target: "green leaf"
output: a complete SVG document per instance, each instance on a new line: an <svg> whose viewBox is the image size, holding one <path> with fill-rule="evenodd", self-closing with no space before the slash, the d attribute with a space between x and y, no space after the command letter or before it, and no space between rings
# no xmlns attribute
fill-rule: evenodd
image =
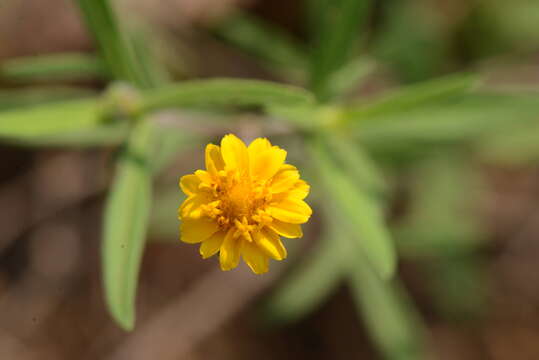
<svg viewBox="0 0 539 360"><path fill-rule="evenodd" d="M425 330L419 316L407 295L404 288L397 280L389 281L382 280L378 276L356 252L352 258L348 259L349 265L349 282L354 300L362 317L365 322L369 335L385 359L392 360L413 360L426 358Z"/></svg>
<svg viewBox="0 0 539 360"><path fill-rule="evenodd" d="M97 147L114 145L118 145L125 141L129 132L129 124L117 122L89 128L82 130L60 132L50 135L26 137L8 138L4 139L5 142L16 146L37 147L59 147L82 148Z"/></svg>
<svg viewBox="0 0 539 360"><path fill-rule="evenodd" d="M314 36L314 46L311 58L311 76L310 85L319 100L326 101L334 95L329 93L329 79L333 73L347 63L356 48L360 33L360 27L366 20L371 4L370 0L323 0L310 3L316 8L312 12L320 20L315 29L313 26Z"/></svg>
<svg viewBox="0 0 539 360"><path fill-rule="evenodd" d="M210 80L200 80L188 81L177 84L163 86L157 89L147 90L142 93L142 103L139 111L143 113L169 107L204 106L263 106L279 105L290 106L306 104L310 104L314 102L312 95L308 92L300 88L263 81L227 79L214 79Z"/></svg>
<svg viewBox="0 0 539 360"><path fill-rule="evenodd" d="M115 79L127 81L141 88L147 88L155 85L152 79L147 76L148 72L144 69L143 65L137 57L135 50L130 37L126 35L108 0L76 0L85 21L96 42L108 70Z"/></svg>
<svg viewBox="0 0 539 360"><path fill-rule="evenodd" d="M12 81L22 81L29 82L43 80L65 80L95 78L102 78L107 75L100 60L93 56L80 53L61 53L57 54L45 55L30 57L16 58L5 61L0 64L0 78Z"/></svg>
<svg viewBox="0 0 539 360"><path fill-rule="evenodd" d="M430 157L416 166L411 171L413 175L411 184L409 209L404 217L400 221L395 230L395 234L400 254L411 257L439 255L445 257L451 254L457 255L474 251L482 244L485 237L479 218L477 204L481 203L481 198L483 186L477 170L473 168L465 154L451 153L430 154Z"/></svg>
<svg viewBox="0 0 539 360"><path fill-rule="evenodd" d="M91 90L82 88L62 87L39 87L37 88L9 89L0 90L0 111L13 108L26 107L37 104L64 100L90 97L95 93Z"/></svg>
<svg viewBox="0 0 539 360"><path fill-rule="evenodd" d="M388 228L384 222L384 216L381 205L376 202L375 197L365 191L361 185L354 184L333 161L327 148L322 141L319 139L311 142L309 148L311 155L311 161L315 164L319 178L324 187L325 192L334 204L334 209L345 221L347 231L354 235L353 240L357 241L374 270L383 278L389 278L393 275L396 265L396 255Z"/></svg>
<svg viewBox="0 0 539 360"><path fill-rule="evenodd" d="M367 149L377 151L386 151L392 149L396 152L402 151L403 147L415 144L422 145L425 152L425 145L453 144L458 142L478 140L483 137L513 128L517 124L521 125L533 123L539 115L539 97L524 95L507 95L486 94L468 96L436 105L379 118L378 121L368 121L360 123L348 131L357 134L357 138Z"/></svg>
<svg viewBox="0 0 539 360"><path fill-rule="evenodd" d="M344 110L343 119L345 123L359 121L363 122L367 121L371 121L377 118L382 117L400 114L407 110L416 109L437 103L443 100L463 94L469 91L478 82L477 76L466 74L456 74L404 87L383 96L379 99L363 104L352 105Z"/></svg>
<svg viewBox="0 0 539 360"><path fill-rule="evenodd" d="M148 121L140 120L132 132L126 147L122 153L117 165L115 177L106 204L102 242L102 270L104 282L106 301L110 312L119 325L126 330L132 330L135 322L135 300L138 276L144 245L150 212L151 202L151 179L152 173L148 155L152 150L154 140L152 127Z"/></svg>
<svg viewBox="0 0 539 360"><path fill-rule="evenodd" d="M531 123L509 128L506 131L494 133L479 142L477 149L481 158L489 163L520 166L525 165L535 165L539 160L539 121L532 121Z"/></svg>
<svg viewBox="0 0 539 360"><path fill-rule="evenodd" d="M351 175L355 182L359 184L370 192L380 194L384 194L387 189L387 185L377 166L363 149L360 144L355 143L345 136L340 136L329 134L327 138L328 143L332 152L342 163L347 173Z"/></svg>
<svg viewBox="0 0 539 360"><path fill-rule="evenodd" d="M279 286L264 304L263 309L264 314L270 324L275 323L290 323L301 319L319 307L337 287L342 274L342 266L340 262L338 248L332 243L335 232L327 233L313 251L306 255L306 259L292 269L291 273L285 277Z"/></svg>
<svg viewBox="0 0 539 360"><path fill-rule="evenodd" d="M18 139L23 140L46 136L54 136L60 133L65 133L71 131L83 131L92 129L101 125L104 120L100 103L98 99L92 99L74 100L40 105L24 108L18 108L0 112L0 138Z"/></svg>
<svg viewBox="0 0 539 360"><path fill-rule="evenodd" d="M284 32L278 27L270 24L245 12L237 12L233 15L228 17L215 28L217 35L226 41L260 58L265 61L287 68L305 69L307 62L305 51L292 39L290 35Z"/></svg>

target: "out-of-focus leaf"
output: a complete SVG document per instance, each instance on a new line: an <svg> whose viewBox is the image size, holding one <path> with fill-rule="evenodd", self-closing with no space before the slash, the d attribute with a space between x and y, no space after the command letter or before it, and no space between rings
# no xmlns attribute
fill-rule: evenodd
<svg viewBox="0 0 539 360"><path fill-rule="evenodd" d="M379 194L383 194L387 186L383 177L376 165L364 151L360 144L355 143L344 136L328 135L327 138L330 149L342 163L347 171L355 181L357 185L362 187L371 192Z"/></svg>
<svg viewBox="0 0 539 360"><path fill-rule="evenodd" d="M445 20L439 18L442 8L427 6L421 2L397 0L386 0L381 3L379 8L381 23L371 42L371 50L374 55L381 63L389 65L392 71L403 81L407 83L421 81L437 76L444 68L450 55L448 34L444 33Z"/></svg>
<svg viewBox="0 0 539 360"><path fill-rule="evenodd" d="M23 139L31 139L36 137L53 136L71 131L80 131L89 130L101 125L104 120L100 103L98 99L92 99L74 100L40 105L24 108L18 108L0 112L0 138Z"/></svg>
<svg viewBox="0 0 539 360"><path fill-rule="evenodd" d="M334 95L329 92L329 79L333 73L347 63L356 48L357 42L361 35L360 27L366 20L371 4L369 0L321 0L309 2L315 8L310 12L315 14L319 21L316 28L312 28L314 39L314 43L312 55L310 87L320 100L327 101Z"/></svg>
<svg viewBox="0 0 539 360"><path fill-rule="evenodd" d="M513 126L505 131L493 134L487 137L478 144L478 149L481 158L488 162L509 165L525 165L536 164L539 159L539 121L535 121L529 124L524 124L524 126ZM539 120L539 115L536 117Z"/></svg>
<svg viewBox="0 0 539 360"><path fill-rule="evenodd" d="M371 59L362 57L348 62L348 63L334 72L328 81L328 92L337 96L345 95L348 91L358 87L364 78L375 69L376 63Z"/></svg>
<svg viewBox="0 0 539 360"><path fill-rule="evenodd" d="M115 79L127 81L141 88L147 88L155 85L154 80L148 76L148 72L137 57L130 37L126 35L108 0L76 0L85 21L89 29L96 41L105 64L109 72Z"/></svg>
<svg viewBox="0 0 539 360"><path fill-rule="evenodd" d="M480 201L482 191L480 178L463 155L451 154L439 154L433 156L414 169L413 173L415 181L411 191L411 202L408 213L402 220L395 233L400 252L404 255L410 256L435 255L445 256L449 254L460 254L477 249L484 239L484 235L481 229L478 209L475 208Z"/></svg>
<svg viewBox="0 0 539 360"><path fill-rule="evenodd" d="M356 251L352 259L349 259L349 273L348 277L354 300L362 317L365 322L369 335L385 359L392 360L406 360L427 359L426 355L423 325L414 307L401 284L397 280L387 281L381 279Z"/></svg>
<svg viewBox="0 0 539 360"><path fill-rule="evenodd" d="M82 88L60 87L44 87L42 88L28 88L18 89L0 90L0 111L13 108L22 107L44 103L70 99L82 98L89 97L96 94L93 91Z"/></svg>
<svg viewBox="0 0 539 360"><path fill-rule="evenodd" d="M116 321L126 330L130 330L134 327L135 317L135 300L139 269L142 256L151 206L151 182L152 172L148 157L151 152L153 144L153 131L151 123L141 119L133 130L126 147L118 161L115 177L106 204L102 242L102 270L105 288L105 297L110 312Z"/></svg>
<svg viewBox="0 0 539 360"><path fill-rule="evenodd" d="M310 104L314 102L312 95L308 92L300 88L262 81L229 79L214 79L210 80L199 80L184 82L178 84L163 86L157 89L149 90L142 93L142 103L139 111L145 112L168 107L203 106L248 106L297 105Z"/></svg>
<svg viewBox="0 0 539 360"><path fill-rule="evenodd" d="M538 96L480 95L474 95L437 105L380 118L376 121L360 122L351 132L357 134L357 138L368 150L385 151L392 149L396 151L402 151L403 147L415 144L424 145L434 144L438 146L444 144L452 144L465 141L478 140L482 137L511 128L518 124L522 126L533 123L539 114L539 100Z"/></svg>
<svg viewBox="0 0 539 360"><path fill-rule="evenodd" d="M129 123L114 122L114 123L101 125L83 129L85 130L66 131L40 136L9 138L4 139L4 141L13 145L33 147L61 147L82 148L113 145L118 145L126 140L129 130Z"/></svg>
<svg viewBox="0 0 539 360"><path fill-rule="evenodd" d="M291 272L280 284L273 294L265 302L263 309L265 317L270 324L287 323L299 320L320 306L336 288L343 273L339 250L335 243L334 237L338 235L333 231L328 231L316 248L308 254L303 262L293 268Z"/></svg>
<svg viewBox="0 0 539 360"><path fill-rule="evenodd" d="M288 34L284 32L278 27L274 26L244 12L237 12L234 16L227 17L225 21L220 23L215 30L218 36L267 62L272 63L285 68L296 68L304 69L308 66L305 52Z"/></svg>
<svg viewBox="0 0 539 360"><path fill-rule="evenodd" d="M327 147L320 139L309 144L311 160L318 170L317 175L324 187L325 191L335 204L335 209L344 220L346 227L345 231L354 234L353 239L358 243L375 272L385 279L389 278L393 275L396 265L396 256L389 230L384 222L384 217L381 204L376 203L375 198L369 194L360 186L356 186L342 171L339 167L335 165Z"/></svg>
<svg viewBox="0 0 539 360"><path fill-rule="evenodd" d="M138 70L144 72L144 78L153 86L166 83L171 81L170 75L164 65L158 61L156 50L158 43L150 37L151 32L143 28L140 28L129 34L133 44L134 55L140 65Z"/></svg>
<svg viewBox="0 0 539 360"><path fill-rule="evenodd" d="M457 74L407 86L385 95L371 103L359 104L353 105L349 107L343 113L343 119L345 123L358 121L363 122L383 117L399 114L412 109L420 109L426 106L436 104L443 100L466 93L477 83L477 77L469 74Z"/></svg>
<svg viewBox="0 0 539 360"><path fill-rule="evenodd" d="M66 80L86 78L101 78L106 77L106 72L101 61L94 56L80 53L61 53L57 54L43 55L31 57L16 58L4 61L0 65L0 78L12 81L21 81L58 80Z"/></svg>

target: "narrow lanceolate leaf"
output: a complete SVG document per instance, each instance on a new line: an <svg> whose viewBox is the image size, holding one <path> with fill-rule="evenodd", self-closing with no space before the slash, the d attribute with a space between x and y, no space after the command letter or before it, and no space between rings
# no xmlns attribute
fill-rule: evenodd
<svg viewBox="0 0 539 360"><path fill-rule="evenodd" d="M86 88L66 87L50 87L46 86L42 87L27 89L5 89L0 91L0 110L3 111L8 109L31 106L39 104L62 101L63 100L88 98L95 94L95 92Z"/></svg>
<svg viewBox="0 0 539 360"><path fill-rule="evenodd" d="M16 58L5 61L0 64L0 78L12 81L28 81L51 80L65 80L95 78L102 78L106 76L106 72L100 59L90 55L81 53L60 53L30 57Z"/></svg>
<svg viewBox="0 0 539 360"><path fill-rule="evenodd" d="M265 303L263 309L269 323L287 323L299 320L317 308L328 298L338 285L343 273L339 249L335 246L333 233L327 233L312 253L308 255L304 262L295 267Z"/></svg>
<svg viewBox="0 0 539 360"><path fill-rule="evenodd" d="M312 28L314 32L314 46L312 55L311 74L311 87L319 99L324 101L329 99L334 95L329 92L329 79L331 75L348 61L356 48L357 40L361 38L361 32L360 25L366 21L371 2L367 0L319 0L310 2L316 15L320 22L317 26Z"/></svg>
<svg viewBox="0 0 539 360"><path fill-rule="evenodd" d="M370 157L364 151L359 143L355 143L347 137L343 136L330 135L327 138L330 149L341 162L345 168L346 172L351 175L354 180L359 186L363 186L367 190L381 195L386 189L386 183L380 171Z"/></svg>
<svg viewBox="0 0 539 360"><path fill-rule="evenodd" d="M135 299L139 269L143 251L151 205L151 169L148 163L148 155L151 151L153 141L151 124L142 119L134 128L126 147L118 161L115 178L107 200L105 213L102 250L102 261L106 300L109 310L114 318L124 329L129 330L133 329L135 318Z"/></svg>
<svg viewBox="0 0 539 360"><path fill-rule="evenodd" d="M464 94L472 88L478 81L477 76L466 74L457 74L420 83L408 86L394 91L378 99L365 104L361 104L353 105L344 111L343 118L344 123L348 122L372 120L381 117L400 113L409 110L435 104L445 99Z"/></svg>
<svg viewBox="0 0 539 360"><path fill-rule="evenodd" d="M306 64L306 54L292 38L278 27L265 22L261 19L254 17L242 12L238 12L233 16L228 17L225 21L219 24L216 29L217 35L226 41L258 57L267 62L280 66L296 68L305 68Z"/></svg>
<svg viewBox="0 0 539 360"><path fill-rule="evenodd" d="M148 77L146 72L136 55L131 40L125 33L109 1L107 0L76 0L85 21L96 42L108 71L115 79L127 81L139 87L146 88L154 85L152 79Z"/></svg>
<svg viewBox="0 0 539 360"><path fill-rule="evenodd" d="M352 182L334 162L328 149L321 140L311 142L310 146L311 158L317 169L320 180L324 184L325 191L334 203L335 209L343 220L347 231L359 245L376 273L383 278L388 278L393 275L396 265L396 256L389 230L385 223L381 204L377 203L374 197L370 194L359 184Z"/></svg>
<svg viewBox="0 0 539 360"><path fill-rule="evenodd" d="M455 100L402 112L381 117L375 121L366 121L350 127L350 132L357 135L357 139L367 148L374 150L386 150L394 148L398 151L404 146L451 143L478 140L482 137L494 135L518 126L535 123L539 112L539 98L535 95L476 94L463 96Z"/></svg>
<svg viewBox="0 0 539 360"><path fill-rule="evenodd" d="M369 334L384 359L391 360L403 360L426 359L425 341L424 337L425 333L422 323L418 314L406 293L404 288L397 280L387 281L382 280L364 260L363 262L360 255L349 260L349 273L348 278L354 300L357 305L361 317L365 323Z"/></svg>
<svg viewBox="0 0 539 360"><path fill-rule="evenodd" d="M18 108L0 112L0 138L30 140L39 137L52 136L72 131L82 131L89 130L102 125L104 118L102 114L100 103L98 99L92 98L93 99L74 100L52 103L23 108Z"/></svg>
<svg viewBox="0 0 539 360"><path fill-rule="evenodd" d="M308 92L300 88L264 81L227 79L214 79L210 80L200 80L183 82L178 84L164 86L157 89L142 92L142 103L140 111L145 112L168 107L203 106L246 106L295 105L310 104L314 102L312 95Z"/></svg>

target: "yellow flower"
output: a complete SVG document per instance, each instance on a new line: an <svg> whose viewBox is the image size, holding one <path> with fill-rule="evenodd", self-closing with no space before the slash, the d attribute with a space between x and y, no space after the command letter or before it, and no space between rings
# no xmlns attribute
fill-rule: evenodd
<svg viewBox="0 0 539 360"><path fill-rule="evenodd" d="M180 228L181 240L187 243L201 243L200 252L203 258L208 258L219 252L221 270L231 270L237 266L241 255L253 272L259 274L267 272L269 265L269 257L279 261L287 257L287 252L279 237L296 238L303 236L300 224L307 222L313 211L303 200L309 194L309 185L301 179L298 170L293 166L285 163L286 151L273 145L265 138L257 138L248 147L236 136L230 134L221 139L221 147L211 144L207 144L205 154L206 170L198 170L193 174L183 176L180 181L180 186L187 197L178 210L182 223Z"/></svg>

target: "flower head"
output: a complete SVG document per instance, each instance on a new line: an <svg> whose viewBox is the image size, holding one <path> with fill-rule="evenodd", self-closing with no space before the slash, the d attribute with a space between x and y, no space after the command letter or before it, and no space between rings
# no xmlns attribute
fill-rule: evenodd
<svg viewBox="0 0 539 360"><path fill-rule="evenodd" d="M279 237L296 238L303 236L300 224L307 222L312 212L311 208L302 200L309 194L309 185L301 179L298 170L293 166L285 163L286 151L273 145L265 138L257 138L248 147L236 136L229 134L222 138L220 147L212 144L207 144L205 154L206 170L198 170L193 174L183 176L180 181L180 186L187 197L179 209L181 240L187 243L200 243L200 253L203 258L208 258L219 252L221 270L229 270L238 266L240 255L255 274L267 273L269 266L269 257L279 261L287 257L287 252Z"/></svg>

